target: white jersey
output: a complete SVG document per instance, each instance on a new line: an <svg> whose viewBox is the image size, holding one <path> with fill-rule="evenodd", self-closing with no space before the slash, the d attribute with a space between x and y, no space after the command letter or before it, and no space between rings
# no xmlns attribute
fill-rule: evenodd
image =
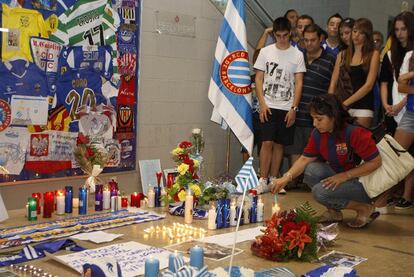
<svg viewBox="0 0 414 277"><path fill-rule="evenodd" d="M79 0L70 8L66 12L59 16L59 22L57 31L51 35L51 39L65 45L75 46L90 45L106 45L112 47L112 54L114 70L115 74L117 71L117 57L116 32L120 24L119 14L111 8L110 0Z"/></svg>
<svg viewBox="0 0 414 277"><path fill-rule="evenodd" d="M306 68L302 52L291 45L288 49L282 50L278 49L274 43L269 46L262 48L254 65L254 68L264 72L263 91L265 102L269 108L283 110L289 110L293 104L295 80L294 74L297 73L306 72Z"/></svg>

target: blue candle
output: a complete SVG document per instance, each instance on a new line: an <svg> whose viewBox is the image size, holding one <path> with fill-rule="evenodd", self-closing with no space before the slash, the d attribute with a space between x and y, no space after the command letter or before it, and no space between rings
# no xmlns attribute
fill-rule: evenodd
<svg viewBox="0 0 414 277"><path fill-rule="evenodd" d="M151 256L145 260L145 277L158 277L159 271L159 260Z"/></svg>
<svg viewBox="0 0 414 277"><path fill-rule="evenodd" d="M88 189L83 187L80 187L79 190L79 213L80 215L84 214L87 214L88 204Z"/></svg>
<svg viewBox="0 0 414 277"><path fill-rule="evenodd" d="M203 248L196 245L190 249L190 265L199 269L203 268L204 264L204 253Z"/></svg>
<svg viewBox="0 0 414 277"><path fill-rule="evenodd" d="M103 185L96 185L95 190L95 211L102 211L103 209Z"/></svg>
<svg viewBox="0 0 414 277"><path fill-rule="evenodd" d="M73 195L73 190L72 186L65 186L65 213L72 213L72 209Z"/></svg>
<svg viewBox="0 0 414 277"><path fill-rule="evenodd" d="M169 271L174 272L172 273L176 273L177 270L175 266L175 262L176 260L179 256L179 253L178 255L177 250L175 250L175 252L170 254L169 257L169 262L168 267Z"/></svg>

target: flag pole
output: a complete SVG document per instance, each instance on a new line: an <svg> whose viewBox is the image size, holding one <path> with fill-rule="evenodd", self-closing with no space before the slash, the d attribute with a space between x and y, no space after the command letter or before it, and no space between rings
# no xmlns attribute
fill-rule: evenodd
<svg viewBox="0 0 414 277"><path fill-rule="evenodd" d="M237 242L237 235L240 224L241 217L243 209L243 206L246 194L247 188L247 178L244 178L244 185L243 187L245 188L243 193L242 200L240 206L238 217L234 239L232 248L232 252L230 260L229 270L228 272L230 277L231 275L232 268L234 255L236 242Z"/></svg>
<svg viewBox="0 0 414 277"><path fill-rule="evenodd" d="M227 131L227 141L226 158L226 172L227 176L229 176L230 168L230 158L231 136L231 130L228 126Z"/></svg>

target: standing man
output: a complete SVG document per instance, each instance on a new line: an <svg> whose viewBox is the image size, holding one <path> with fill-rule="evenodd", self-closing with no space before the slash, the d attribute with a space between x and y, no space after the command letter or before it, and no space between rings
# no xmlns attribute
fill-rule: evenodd
<svg viewBox="0 0 414 277"><path fill-rule="evenodd" d="M322 44L323 48L326 50L336 58L336 57L340 50L339 28L339 26L342 20L342 18L340 14L336 13L328 18L326 30L327 30L328 37Z"/></svg>
<svg viewBox="0 0 414 277"><path fill-rule="evenodd" d="M294 125L302 90L303 80L303 74L306 70L303 54L296 48L290 44L291 26L288 20L283 17L278 17L273 24L273 33L277 42L261 49L254 66L256 70L256 91L260 108L260 125L262 145L260 153L260 176L259 185L257 188L259 194L268 191L268 180L277 177L283 156L283 149L285 145L289 145L293 143L294 131Z"/></svg>
<svg viewBox="0 0 414 277"><path fill-rule="evenodd" d="M300 100L299 108L296 114L294 144L285 147L285 153L291 156L291 165L299 158L307 144L310 134L313 128L313 122L308 109L308 105L313 97L327 93L335 63L335 57L328 53L329 52L321 47L322 37L322 30L317 24L312 24L305 27L303 35L304 36L306 72L304 76L302 94Z"/></svg>
<svg viewBox="0 0 414 277"><path fill-rule="evenodd" d="M296 47L303 52L304 52L305 48L305 45L303 39L303 32L306 26L313 24L314 24L314 21L312 17L308 15L304 14L306 15L302 15L298 18L296 26L296 33L298 38L297 41L293 41L292 39L292 45Z"/></svg>

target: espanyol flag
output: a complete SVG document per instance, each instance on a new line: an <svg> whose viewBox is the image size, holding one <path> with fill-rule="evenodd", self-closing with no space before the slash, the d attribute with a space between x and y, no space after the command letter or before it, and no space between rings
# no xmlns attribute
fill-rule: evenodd
<svg viewBox="0 0 414 277"><path fill-rule="evenodd" d="M244 192L246 190L252 189L256 187L259 183L256 173L253 166L253 157L250 157L243 166L237 175L236 174L235 180L237 184L237 186L236 190L240 192Z"/></svg>
<svg viewBox="0 0 414 277"><path fill-rule="evenodd" d="M250 77L250 72L247 48L246 30L245 21L244 4L244 0L229 0L227 5L216 48L215 57L213 64L213 70L209 88L208 96L214 107L212 113L211 120L223 126L229 126L241 143L248 151L251 155L253 146L252 100L251 96Z"/></svg>

